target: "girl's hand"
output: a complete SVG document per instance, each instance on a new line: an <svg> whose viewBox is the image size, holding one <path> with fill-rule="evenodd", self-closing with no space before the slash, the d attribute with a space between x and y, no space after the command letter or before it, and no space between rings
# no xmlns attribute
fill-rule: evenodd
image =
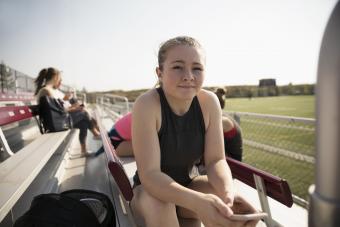
<svg viewBox="0 0 340 227"><path fill-rule="evenodd" d="M204 194L201 199L196 202L198 202L195 206L195 211L198 216L198 217L203 223L206 227L219 226L241 226L243 225L238 225L234 222L228 219L233 213L232 209L228 206L218 197L212 194Z"/></svg>
<svg viewBox="0 0 340 227"><path fill-rule="evenodd" d="M256 213L259 211L253 207L247 200L239 195L235 195L235 197L233 205L231 208L233 210L234 214L247 214ZM257 220L252 220L246 221L244 222L244 226L255 227L257 224L259 220L259 219Z"/></svg>
<svg viewBox="0 0 340 227"><path fill-rule="evenodd" d="M221 197L221 198L225 204L229 206L230 207L232 207L234 203L234 199L235 195L233 192L228 192L224 193Z"/></svg>
<svg viewBox="0 0 340 227"><path fill-rule="evenodd" d="M216 196L212 194L205 194L195 207L198 208L194 211L197 213L198 217L203 223L207 227L213 227L217 226L226 227L255 227L259 220L239 221L229 219L230 216L235 213L241 214L250 213L255 213L258 211L243 198L241 196L235 195L235 200L232 195L230 199L233 199L233 206L229 207L223 200Z"/></svg>
<svg viewBox="0 0 340 227"><path fill-rule="evenodd" d="M63 99L65 100L69 100L72 96L72 93L68 92L67 92L64 97Z"/></svg>

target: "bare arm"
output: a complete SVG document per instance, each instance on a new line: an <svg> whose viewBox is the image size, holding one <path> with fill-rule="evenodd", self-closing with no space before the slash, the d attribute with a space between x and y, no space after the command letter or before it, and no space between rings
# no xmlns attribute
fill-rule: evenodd
<svg viewBox="0 0 340 227"><path fill-rule="evenodd" d="M222 117L221 111L219 105L218 100L214 94L206 91L207 95L201 98L200 99L201 104L203 112L205 116L206 127L205 146L205 151L204 156L207 173L209 181L216 191L219 197L227 204L232 205L234 197L234 192L232 178L230 169L225 159L224 146L223 140Z"/></svg>
<svg viewBox="0 0 340 227"><path fill-rule="evenodd" d="M140 179L145 189L153 196L161 200L177 204L188 208L188 200L194 199L191 190L185 188L178 184L171 178L167 175L161 172L160 163L160 147L157 133L158 129L157 124L160 124L159 120L160 108L157 102L159 102L154 91L149 91L135 102L132 113L132 139L134 152Z"/></svg>
<svg viewBox="0 0 340 227"><path fill-rule="evenodd" d="M72 105L66 109L67 112L71 112L82 111L84 110L84 107L79 105L80 104L75 104L77 105Z"/></svg>

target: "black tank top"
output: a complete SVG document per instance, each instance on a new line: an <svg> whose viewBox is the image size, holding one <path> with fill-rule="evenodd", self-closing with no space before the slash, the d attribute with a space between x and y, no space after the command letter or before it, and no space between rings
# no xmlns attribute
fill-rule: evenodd
<svg viewBox="0 0 340 227"><path fill-rule="evenodd" d="M198 99L195 95L188 111L184 115L180 116L176 115L171 109L167 101L162 88L157 88L160 98L162 122L158 135L160 145L161 159L161 171L167 174L178 183L182 185L187 186L196 175L199 175L195 165L201 160L204 150L205 126L203 116ZM137 171L134 177L134 184L139 186L140 182Z"/></svg>

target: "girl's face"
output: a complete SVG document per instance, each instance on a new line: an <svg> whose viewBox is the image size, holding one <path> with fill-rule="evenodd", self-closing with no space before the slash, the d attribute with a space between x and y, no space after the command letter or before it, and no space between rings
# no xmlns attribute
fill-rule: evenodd
<svg viewBox="0 0 340 227"><path fill-rule="evenodd" d="M53 87L56 88L56 89L60 87L61 83L61 76L62 75L58 74L54 76L53 81Z"/></svg>
<svg viewBox="0 0 340 227"><path fill-rule="evenodd" d="M169 95L176 99L185 100L192 100L197 94L200 90L204 79L205 71L205 67L204 58L200 50L196 48L185 45L180 45L171 48L167 51L165 60L163 64L163 68L162 72L158 67L157 70L157 74L162 85L163 90Z"/></svg>

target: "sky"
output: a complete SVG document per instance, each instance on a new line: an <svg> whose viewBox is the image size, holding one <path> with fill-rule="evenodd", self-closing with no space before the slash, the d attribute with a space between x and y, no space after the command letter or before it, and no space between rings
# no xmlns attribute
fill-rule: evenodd
<svg viewBox="0 0 340 227"><path fill-rule="evenodd" d="M310 83L316 83L317 63L323 32L336 0L175 0L169 1L158 0L0 0L0 60L11 67L34 78L42 68L55 67L63 71L63 82L78 89L86 88L87 91L127 90L152 88L157 80L155 72L158 50L161 43L176 36L185 35L194 37L204 46L207 60L205 86L257 85L262 78L275 78L278 85Z"/></svg>

